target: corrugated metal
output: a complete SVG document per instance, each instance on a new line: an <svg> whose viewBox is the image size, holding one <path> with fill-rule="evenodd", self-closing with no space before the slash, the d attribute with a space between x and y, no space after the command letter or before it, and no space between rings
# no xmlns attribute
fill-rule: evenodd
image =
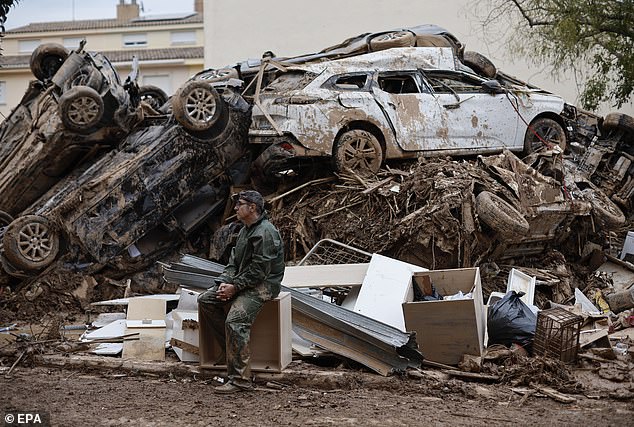
<svg viewBox="0 0 634 427"><path fill-rule="evenodd" d="M293 328L296 333L306 339L332 352L349 358L363 364L384 376L394 372L403 371L409 367L419 367L424 357L418 350L414 335L410 333L406 333L387 325L341 307L307 295L301 292L283 286L283 291L291 292L293 315Z"/></svg>

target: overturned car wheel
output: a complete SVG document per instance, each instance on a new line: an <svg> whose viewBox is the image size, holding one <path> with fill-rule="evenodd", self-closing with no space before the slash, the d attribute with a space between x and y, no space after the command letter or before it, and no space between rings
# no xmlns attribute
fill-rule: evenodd
<svg viewBox="0 0 634 427"><path fill-rule="evenodd" d="M476 211L480 219L494 231L502 237L510 240L514 240L525 235L529 232L529 225L525 218L515 208L498 196L488 191L482 191L476 198Z"/></svg>
<svg viewBox="0 0 634 427"><path fill-rule="evenodd" d="M378 51L396 47L410 47L415 45L415 35L408 31L400 31L396 32L391 32L380 35L370 40L370 51Z"/></svg>
<svg viewBox="0 0 634 427"><path fill-rule="evenodd" d="M621 134L617 136L621 136L625 142L634 142L634 118L628 115L620 113L610 113L603 118L602 129L608 133L612 133L616 132Z"/></svg>
<svg viewBox="0 0 634 427"><path fill-rule="evenodd" d="M206 137L212 137L222 132L228 121L228 112L225 102L215 88L207 83L202 81L190 81L181 87L172 98L172 109L174 116L178 123L188 131L195 134Z"/></svg>
<svg viewBox="0 0 634 427"><path fill-rule="evenodd" d="M526 154L530 154L539 151L548 146L544 143L558 145L564 152L566 148L566 135L562 126L554 120L549 118L542 117L534 120L527 129L526 132L524 142L524 149Z"/></svg>
<svg viewBox="0 0 634 427"><path fill-rule="evenodd" d="M11 264L19 269L30 271L39 270L46 267L52 263L57 256L59 249L59 239L58 235L52 228L46 218L38 215L26 215L15 220L9 225L2 239L4 251L4 255Z"/></svg>
<svg viewBox="0 0 634 427"><path fill-rule="evenodd" d="M31 71L36 78L42 81L50 79L59 69L68 56L68 50L60 44L54 43L48 43L39 45L32 53L29 64Z"/></svg>
<svg viewBox="0 0 634 427"><path fill-rule="evenodd" d="M345 172L347 168L356 171L368 171L375 174L379 171L383 158L383 151L380 143L374 135L367 131L359 129L355 129L343 133L336 141L333 154L334 167L337 172Z"/></svg>
<svg viewBox="0 0 634 427"><path fill-rule="evenodd" d="M97 91L87 86L75 86L70 89L61 96L59 102L59 112L62 122L68 129L82 133L88 133L99 123L103 116L104 112L104 103Z"/></svg>
<svg viewBox="0 0 634 427"><path fill-rule="evenodd" d="M470 68L479 75L490 78L494 78L497 74L497 70L495 66L488 58L481 54L477 52L471 51L465 51L464 56L463 63Z"/></svg>
<svg viewBox="0 0 634 427"><path fill-rule="evenodd" d="M622 226L625 222L625 216L616 204L610 200L604 192L598 189L589 188L582 191L583 197L585 200L589 201L592 207L592 214L595 221L609 228Z"/></svg>
<svg viewBox="0 0 634 427"><path fill-rule="evenodd" d="M8 213L0 210L0 229L5 227L9 225L13 220L13 217Z"/></svg>
<svg viewBox="0 0 634 427"><path fill-rule="evenodd" d="M168 98L167 94L163 90L158 87L151 85L147 85L139 87L139 95L141 100L149 104L153 109L158 110L167 102Z"/></svg>

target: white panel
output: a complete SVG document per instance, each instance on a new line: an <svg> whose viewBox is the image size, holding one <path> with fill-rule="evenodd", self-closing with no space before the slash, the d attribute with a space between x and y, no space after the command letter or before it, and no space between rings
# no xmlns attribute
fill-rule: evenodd
<svg viewBox="0 0 634 427"><path fill-rule="evenodd" d="M525 294L520 299L526 304L530 306L533 305L535 288L536 278L528 275L516 269L512 268L509 274L507 282L507 292L513 290L517 292L524 292Z"/></svg>
<svg viewBox="0 0 634 427"><path fill-rule="evenodd" d="M123 46L126 47L147 46L147 33L137 33L135 34L123 34Z"/></svg>
<svg viewBox="0 0 634 427"><path fill-rule="evenodd" d="M355 264L308 265L304 266L292 266L286 267L282 283L285 286L293 288L310 287L349 286L361 285L365 277L369 264L367 263L359 263Z"/></svg>
<svg viewBox="0 0 634 427"><path fill-rule="evenodd" d="M34 50L41 44L41 40L39 39L33 39L29 40L19 40L18 43L18 49L20 53L30 53Z"/></svg>
<svg viewBox="0 0 634 427"><path fill-rule="evenodd" d="M63 46L68 49L72 49L73 50L78 49L80 42L85 38L81 37L69 37L63 39Z"/></svg>
<svg viewBox="0 0 634 427"><path fill-rule="evenodd" d="M170 34L171 45L192 45L196 43L196 31L172 31Z"/></svg>
<svg viewBox="0 0 634 427"><path fill-rule="evenodd" d="M380 255L373 253L366 275L359 292L353 311L382 322L405 331L405 325L402 308L402 303L413 301L412 277L413 272L423 272L428 270L424 268Z"/></svg>

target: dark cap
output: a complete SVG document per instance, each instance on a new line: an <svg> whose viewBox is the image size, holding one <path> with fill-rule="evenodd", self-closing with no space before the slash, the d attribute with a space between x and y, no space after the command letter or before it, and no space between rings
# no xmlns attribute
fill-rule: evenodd
<svg viewBox="0 0 634 427"><path fill-rule="evenodd" d="M259 192L252 190L241 191L237 196L237 199L241 199L251 203L255 204L259 213L263 212L264 208L264 201L263 197Z"/></svg>

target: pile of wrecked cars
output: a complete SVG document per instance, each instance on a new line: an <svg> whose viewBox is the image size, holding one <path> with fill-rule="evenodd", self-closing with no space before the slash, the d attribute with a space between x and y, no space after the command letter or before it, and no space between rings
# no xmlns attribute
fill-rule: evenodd
<svg viewBox="0 0 634 427"><path fill-rule="evenodd" d="M617 112L602 118L565 103L561 98L500 72L483 55L464 51L464 46L446 30L430 24L416 27L359 35L314 54L280 59L269 51L258 61L247 61L223 68L205 70L192 77L165 103L164 94L138 87L132 74L123 85L105 57L83 51L83 44L72 53L48 48L34 51L31 68L38 79L0 129L0 162L4 166L0 179L2 217L0 259L4 271L14 277L33 277L55 264L90 265L94 270L109 265L147 266L171 250L203 222L223 211L231 185L275 179L290 174L299 174L316 162L329 164L335 172L375 173L389 161L422 157L487 155L505 150L530 155L528 163L499 167L533 168L547 177L548 197L535 197L536 204L515 209L530 198L479 192L476 199L482 221L502 237L528 236L551 240L575 216L592 214L609 227L623 226L634 199L633 164L634 119ZM26 149L31 140L50 142ZM519 194L528 190L511 188L507 194Z"/></svg>

